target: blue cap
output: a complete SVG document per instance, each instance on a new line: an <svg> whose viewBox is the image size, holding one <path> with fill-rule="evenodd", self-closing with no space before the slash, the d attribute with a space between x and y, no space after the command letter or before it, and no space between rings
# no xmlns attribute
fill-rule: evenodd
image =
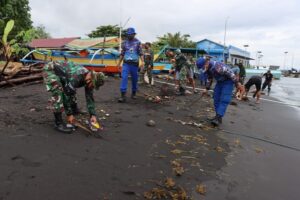
<svg viewBox="0 0 300 200"><path fill-rule="evenodd" d="M201 57L202 58L199 58L196 62L197 68L199 69L204 67L206 60L207 59L205 59Z"/></svg>
<svg viewBox="0 0 300 200"><path fill-rule="evenodd" d="M127 31L127 35L131 35L136 34L135 29L131 27L132 28L128 28Z"/></svg>

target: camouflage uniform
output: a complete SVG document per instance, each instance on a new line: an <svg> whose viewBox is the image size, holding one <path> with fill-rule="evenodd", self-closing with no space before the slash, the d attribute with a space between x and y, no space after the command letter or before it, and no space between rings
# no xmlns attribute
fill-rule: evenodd
<svg viewBox="0 0 300 200"><path fill-rule="evenodd" d="M141 78L144 78L144 75L147 71L148 78L149 80L149 84L153 83L152 82L152 77L153 61L153 51L150 49L145 49L143 53L144 59L145 64L142 72L143 77Z"/></svg>
<svg viewBox="0 0 300 200"><path fill-rule="evenodd" d="M175 67L176 73L178 73L179 88L182 88L184 91L186 87L187 75L187 66L188 68L187 58L181 53L180 53L175 56Z"/></svg>
<svg viewBox="0 0 300 200"><path fill-rule="evenodd" d="M54 64L55 63L51 62L44 66L44 80L48 92L51 92L52 98L51 96L51 101L52 109L56 112L61 112L65 111L68 116L74 114L72 110L72 105L76 104L76 98L75 94L73 95L68 95L64 92L63 87L63 82L61 78L55 74L54 69ZM93 89L86 86L85 77L89 72L86 68L76 65L72 62L62 62L60 63L63 67L63 71L67 74L69 83L75 88L85 87L85 93L87 108L90 115L96 115L95 109L95 105L93 95Z"/></svg>
<svg viewBox="0 0 300 200"><path fill-rule="evenodd" d="M194 77L194 63L195 63L193 59L194 58L191 58L187 60L187 74L188 78L189 78L193 79Z"/></svg>

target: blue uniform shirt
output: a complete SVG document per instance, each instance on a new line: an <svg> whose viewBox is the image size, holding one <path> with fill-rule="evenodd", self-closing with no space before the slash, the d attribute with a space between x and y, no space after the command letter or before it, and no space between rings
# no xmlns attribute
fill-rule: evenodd
<svg viewBox="0 0 300 200"><path fill-rule="evenodd" d="M208 71L209 75L214 77L218 83L219 82L220 82L228 80L233 80L231 81L236 82L237 80L237 78L231 68L223 63L219 62L210 62L210 67Z"/></svg>
<svg viewBox="0 0 300 200"><path fill-rule="evenodd" d="M125 63L129 63L138 64L139 60L139 56L141 56L143 55L141 46L141 42L137 39L135 38L132 40L126 40L122 43L122 47L121 56L124 56L124 61Z"/></svg>

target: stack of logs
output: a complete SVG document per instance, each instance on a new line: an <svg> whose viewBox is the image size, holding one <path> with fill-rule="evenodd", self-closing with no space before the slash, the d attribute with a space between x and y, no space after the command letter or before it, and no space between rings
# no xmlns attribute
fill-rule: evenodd
<svg viewBox="0 0 300 200"><path fill-rule="evenodd" d="M0 87L11 86L24 83L31 82L41 81L42 80L42 76L43 64L39 63L36 63L28 65L23 65L22 63L18 62L10 62L6 69L5 70L2 77L0 75ZM2 71L3 67L3 66L0 62L0 72Z"/></svg>

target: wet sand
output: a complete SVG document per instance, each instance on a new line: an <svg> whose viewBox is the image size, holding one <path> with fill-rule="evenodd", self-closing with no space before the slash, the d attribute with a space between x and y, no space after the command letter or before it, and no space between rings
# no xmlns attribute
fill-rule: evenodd
<svg viewBox="0 0 300 200"><path fill-rule="evenodd" d="M206 182L208 188L207 199L234 199L252 200L256 199L271 200L281 200L285 199L292 200L298 200L300 193L299 189L300 179L300 138L299 111L284 104L262 100L261 105L255 105L253 98L250 102L238 102L238 106L230 106L222 128L232 133L230 134L220 131L218 135L225 139L228 143L231 151L226 158L227 165L218 172L218 179ZM272 97L263 96L263 98L274 100Z"/></svg>
<svg viewBox="0 0 300 200"><path fill-rule="evenodd" d="M127 104L118 104L117 99L119 95L119 79L109 78L106 84L95 95L98 116L102 118L101 122L105 128L102 133L103 139L92 137L86 137L83 131L79 129L74 134L66 135L56 132L53 128L53 116L47 108L47 102L49 95L42 84L19 86L12 88L0 89L0 200L16 200L25 199L36 200L95 199L125 200L130 199L144 199L144 193L162 184L167 177L173 178L177 185L185 189L189 197L196 199L201 199L205 197L195 192L197 184L218 179L217 172L226 165L225 158L229 151L228 143L216 134L216 130L205 123L206 116L212 114L211 99L199 99L200 94L183 97L173 97L163 100L163 103L154 103L147 100L141 92L137 101L129 99ZM185 172L180 176L175 175L171 162L179 161ZM144 93L158 95L160 90L159 84L153 89L142 85L140 89ZM80 107L85 108L85 103L83 90L79 89L78 94ZM190 125L181 125L186 122L195 122L204 124L202 128ZM156 122L156 127L150 127L145 124L151 119ZM84 119L88 116L80 116Z"/></svg>

